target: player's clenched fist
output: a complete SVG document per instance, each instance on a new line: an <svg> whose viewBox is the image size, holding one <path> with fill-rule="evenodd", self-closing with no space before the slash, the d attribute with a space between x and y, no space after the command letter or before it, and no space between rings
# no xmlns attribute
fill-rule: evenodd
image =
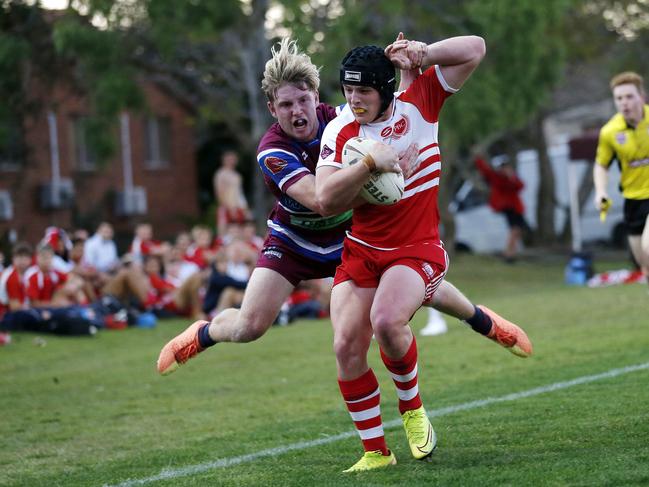
<svg viewBox="0 0 649 487"><path fill-rule="evenodd" d="M395 149L390 146L377 141L372 145L369 149L366 155L364 156L363 161L371 171L388 172L401 172L398 155Z"/></svg>

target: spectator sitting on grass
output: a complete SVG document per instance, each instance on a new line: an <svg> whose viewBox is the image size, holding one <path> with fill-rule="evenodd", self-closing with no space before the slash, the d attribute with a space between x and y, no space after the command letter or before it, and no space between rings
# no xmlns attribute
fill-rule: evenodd
<svg viewBox="0 0 649 487"><path fill-rule="evenodd" d="M38 245L47 245L51 247L54 253L52 261L52 265L55 270L64 273L70 272L74 266L69 260L69 253L72 247L72 243L66 231L61 228L52 226L46 228L44 237Z"/></svg>
<svg viewBox="0 0 649 487"><path fill-rule="evenodd" d="M191 233L193 241L186 251L186 259L196 264L202 269L208 268L215 258L215 254L217 250L213 236L212 230L208 227L203 225L197 225L192 228Z"/></svg>
<svg viewBox="0 0 649 487"><path fill-rule="evenodd" d="M32 260L33 250L30 244L26 242L20 242L13 246L11 266L9 266L0 273L0 323L4 315L8 312L27 309L28 307L26 291L24 283L24 277L27 270L31 265Z"/></svg>
<svg viewBox="0 0 649 487"><path fill-rule="evenodd" d="M164 251L164 246L162 242L154 239L154 231L151 223L144 222L137 224L135 229L134 238L129 248L129 253L132 257L134 262L141 265L144 261L144 257L148 255L161 255Z"/></svg>
<svg viewBox="0 0 649 487"><path fill-rule="evenodd" d="M36 264L32 266L25 272L26 294L32 307L48 307L52 305L52 301L55 291L64 284L67 278L66 274L54 268L54 261L55 253L53 248L46 243L42 243L37 247L36 258Z"/></svg>
<svg viewBox="0 0 649 487"><path fill-rule="evenodd" d="M107 282L107 275L113 274L118 270L121 265L116 244L114 241L114 233L113 226L107 222L103 222L99 224L94 235L85 241L83 252L83 261L84 265L93 268L97 271L100 281Z"/></svg>

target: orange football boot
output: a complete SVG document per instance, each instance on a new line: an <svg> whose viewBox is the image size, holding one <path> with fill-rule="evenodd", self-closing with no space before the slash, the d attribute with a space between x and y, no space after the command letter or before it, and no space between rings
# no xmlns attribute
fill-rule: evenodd
<svg viewBox="0 0 649 487"><path fill-rule="evenodd" d="M178 367L204 350L199 343L198 334L198 330L205 324L210 322L203 320L198 320L191 325L184 331L175 337L166 344L161 351L157 363L157 368L159 373L163 375L167 375L175 371Z"/></svg>
<svg viewBox="0 0 649 487"><path fill-rule="evenodd" d="M481 310L491 318L492 324L492 328L486 337L491 339L507 349L512 353L520 357L526 358L531 355L533 351L531 342L525 332L518 326L505 319L490 309L482 305L477 305Z"/></svg>

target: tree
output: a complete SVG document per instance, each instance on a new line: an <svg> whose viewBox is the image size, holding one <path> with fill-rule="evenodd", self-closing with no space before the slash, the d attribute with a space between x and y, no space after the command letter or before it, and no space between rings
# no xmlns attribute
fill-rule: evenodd
<svg viewBox="0 0 649 487"><path fill-rule="evenodd" d="M554 239L554 178L540 134L543 119L552 109L550 95L557 86L570 61L584 57L595 60L602 45L630 29L637 40L643 40L647 7L645 1L565 0L455 0L395 2L384 0L248 0L236 0L176 2L171 0L73 0L64 18L54 24L51 34L39 28L46 37L50 34L52 49L33 49L39 43L27 34L35 29L11 31L6 12L18 13L40 9L20 1L2 2L0 62L4 72L17 73L23 59L51 52L51 62L37 63L50 67L54 61L75 63L78 82L94 102L97 115L93 127L99 154L109 154L114 148L101 138L119 110L142 108L136 78L142 71L162 82L196 109L198 130L202 137L212 136L207 128L218 123L242 149L253 155L260 136L271 122L259 84L272 41L286 34L296 38L322 69L321 98L332 103L342 102L338 78L339 59L353 46L367 43L386 45L402 29L408 37L429 42L454 35L479 34L487 40L487 57L457 97L451 97L442 115L442 138L445 166L441 207L445 208L455 178L470 166L465 158L470 146L509 132L536 143L540 156L539 235L545 242ZM259 223L263 220L266 208L265 190L253 157L246 172L254 181L253 201ZM10 98L16 77L6 76L0 87L12 106L20 103L20 97ZM641 52L646 43L626 44L638 64L649 63ZM628 62L627 55L616 57L620 65ZM6 114L0 106L0 128ZM444 223L448 232L453 226L449 219ZM601 32L604 24L615 33Z"/></svg>
<svg viewBox="0 0 649 487"><path fill-rule="evenodd" d="M20 127L25 116L35 114L39 108L26 93L34 78L42 78L48 73L53 73L52 78L60 71L61 61L56 58L53 47L50 41L51 29L40 9L20 1L0 3L0 71L2 75L0 79L0 153L0 159L15 163L25 161L28 149L24 144Z"/></svg>
<svg viewBox="0 0 649 487"><path fill-rule="evenodd" d="M76 0L68 17L74 17L82 10L86 19L101 18L102 28L98 30L89 23L71 26L72 21L57 28L60 51L74 54L87 70L87 78L97 77L113 88L113 113L130 105L123 80L136 78L136 71L145 72L167 86L177 96L194 107L198 115L197 128L204 138L211 125L216 123L226 127L230 137L248 154L254 154L258 140L270 121L259 87L259 76L270 48L265 37L264 23L269 0L254 0L244 3L237 0L177 2L169 0L141 0L130 2L110 1ZM97 51L87 47L93 42L84 42L83 38L98 39L102 36L106 44L110 36L116 52L115 63L98 64ZM254 208L265 209L263 182L255 176ZM251 164L244 172L257 175L256 162L251 158ZM265 215L257 211L257 218L260 222ZM91 85L88 90L95 93L99 91Z"/></svg>
<svg viewBox="0 0 649 487"><path fill-rule="evenodd" d="M291 28L302 36L320 40L312 49L313 59L324 63L323 84L332 94L338 92L337 67L342 56L350 47L368 42L384 45L391 41L399 30L404 30L408 37L431 42L438 38L469 34L483 35L487 44L487 57L462 90L461 96L451 98L443 111L441 133L445 164L441 209L445 208L450 194L446 191L453 186L454 174L467 162L457 160L462 151L485 138L526 127L541 110L559 79L565 60L560 34L570 2L566 0L549 0L543 3L532 0L466 0L438 2L415 0L403 5L385 1L359 2L350 0L321 4L316 8L303 8L303 2L285 2L288 11L286 28ZM541 156L540 175L543 181L539 207L542 212L539 216L541 234L546 237L546 228L553 228L554 202L553 174L547 157ZM446 240L452 240L452 221L447 217L445 221Z"/></svg>

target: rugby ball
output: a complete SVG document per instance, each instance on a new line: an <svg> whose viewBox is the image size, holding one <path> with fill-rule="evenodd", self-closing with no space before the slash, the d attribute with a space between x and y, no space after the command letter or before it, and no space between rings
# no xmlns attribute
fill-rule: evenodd
<svg viewBox="0 0 649 487"><path fill-rule="evenodd" d="M369 179L361 189L360 194L368 203L376 205L389 205L394 204L401 200L404 190L404 181L402 173L384 172L375 171L371 174ZM375 140L361 137L353 137L346 142L342 151L342 161L343 167L348 167L360 162L363 157L367 154L369 150L376 142Z"/></svg>

